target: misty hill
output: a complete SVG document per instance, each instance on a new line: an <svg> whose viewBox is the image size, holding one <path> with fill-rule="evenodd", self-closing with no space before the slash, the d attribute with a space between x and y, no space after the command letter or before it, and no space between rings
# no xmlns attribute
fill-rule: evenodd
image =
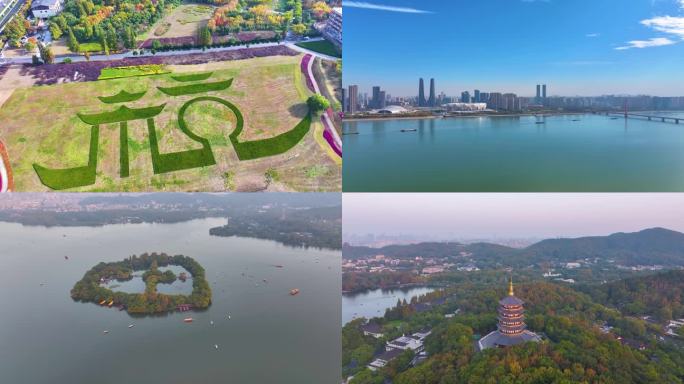
<svg viewBox="0 0 684 384"><path fill-rule="evenodd" d="M407 245L394 245L377 248L353 246L343 246L343 256L349 260L382 254L389 257L403 259L419 256L428 257L462 257L461 252L471 253L474 260L485 264L518 267L547 262L565 262L588 258L597 258L605 261L610 259L619 264L628 265L684 265L684 234L663 228L654 228L632 233L616 233L611 235L561 239L549 239L541 241L523 249L517 249L489 243L464 244L454 243L423 243Z"/></svg>

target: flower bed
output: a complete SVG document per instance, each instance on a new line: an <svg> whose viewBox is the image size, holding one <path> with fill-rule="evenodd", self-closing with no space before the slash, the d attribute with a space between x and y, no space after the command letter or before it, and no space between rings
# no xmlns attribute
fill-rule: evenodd
<svg viewBox="0 0 684 384"><path fill-rule="evenodd" d="M285 46L274 46L270 47L264 47L246 48L227 51L209 52L167 56L147 56L108 61L101 61L81 62L66 64L46 64L39 66L34 66L26 63L21 70L21 75L35 77L37 85L44 85L55 84L62 81L72 82L77 81L93 81L97 80L102 69L111 67L156 64L179 65L201 64L218 61L240 60L254 58L280 55L289 56L295 56L299 53Z"/></svg>
<svg viewBox="0 0 684 384"><path fill-rule="evenodd" d="M306 54L302 59L300 66L301 70L305 75L307 86L311 91L315 93L315 88L313 84L312 80L309 75L308 68L309 62L313 59L312 55Z"/></svg>
<svg viewBox="0 0 684 384"><path fill-rule="evenodd" d="M98 80L110 79L127 77L142 76L163 74L172 72L166 68L164 64L147 64L145 65L115 67L111 67L103 68L98 78Z"/></svg>

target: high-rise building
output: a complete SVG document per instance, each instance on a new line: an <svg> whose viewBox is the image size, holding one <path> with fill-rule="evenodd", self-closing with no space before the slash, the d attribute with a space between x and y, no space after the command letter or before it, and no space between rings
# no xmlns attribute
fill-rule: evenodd
<svg viewBox="0 0 684 384"><path fill-rule="evenodd" d="M428 102L428 106L433 107L437 106L436 105L436 98L435 83L434 78L431 78L430 83L430 93Z"/></svg>
<svg viewBox="0 0 684 384"><path fill-rule="evenodd" d="M386 107L386 102L387 100L386 93L385 91L381 91L379 92L378 103L376 107L378 109L382 109Z"/></svg>
<svg viewBox="0 0 684 384"><path fill-rule="evenodd" d="M469 91L463 91L461 95L461 102L466 103L470 103L471 101L471 97Z"/></svg>
<svg viewBox="0 0 684 384"><path fill-rule="evenodd" d="M536 98L538 101L541 97L541 85L539 84L537 84L536 89Z"/></svg>
<svg viewBox="0 0 684 384"><path fill-rule="evenodd" d="M323 35L340 49L342 48L342 7L334 7L331 11L325 27L323 31Z"/></svg>
<svg viewBox="0 0 684 384"><path fill-rule="evenodd" d="M372 87L372 98L370 104L370 108L373 109L377 109L381 108L380 105L380 94L381 90L379 86L376 86Z"/></svg>
<svg viewBox="0 0 684 384"><path fill-rule="evenodd" d="M481 92L480 95L480 102L485 103L487 103L489 100L490 94L486 92Z"/></svg>
<svg viewBox="0 0 684 384"><path fill-rule="evenodd" d="M524 321L524 301L516 297L514 294L512 278L510 279L508 295L499 301L498 316L498 329L481 338L478 342L478 349L482 350L495 347L502 348L519 344L526 342L540 342L542 337L526 329L526 325Z"/></svg>
<svg viewBox="0 0 684 384"><path fill-rule="evenodd" d="M424 107L428 104L425 98L424 87L424 82L423 78L420 78L419 81L418 106L420 107Z"/></svg>
<svg viewBox="0 0 684 384"><path fill-rule="evenodd" d="M477 103L481 102L481 98L480 100L481 95L480 90L476 89L474 91L474 102Z"/></svg>
<svg viewBox="0 0 684 384"><path fill-rule="evenodd" d="M489 94L489 99L488 97L487 105L489 109L498 110L503 108L503 97L502 93L494 92Z"/></svg>
<svg viewBox="0 0 684 384"><path fill-rule="evenodd" d="M353 113L352 114L357 112L359 107L358 98L358 86L356 85L350 85L349 88L349 92L348 99L349 97L348 109L349 113Z"/></svg>
<svg viewBox="0 0 684 384"><path fill-rule="evenodd" d="M348 109L348 102L346 93L344 88L345 87L341 88L341 96L342 108L342 112L349 112Z"/></svg>
<svg viewBox="0 0 684 384"><path fill-rule="evenodd" d="M545 99L547 98L547 86L545 83L542 87L542 98Z"/></svg>

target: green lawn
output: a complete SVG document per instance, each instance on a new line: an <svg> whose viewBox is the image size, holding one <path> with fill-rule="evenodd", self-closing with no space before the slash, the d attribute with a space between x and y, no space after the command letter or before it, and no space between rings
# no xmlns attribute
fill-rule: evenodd
<svg viewBox="0 0 684 384"><path fill-rule="evenodd" d="M83 53L86 52L99 52L103 51L101 44L97 42L92 42L90 43L79 43L79 52Z"/></svg>
<svg viewBox="0 0 684 384"><path fill-rule="evenodd" d="M342 57L341 55L333 44L326 40L321 40L323 41L319 41L301 42L296 44L297 46L316 52L335 57Z"/></svg>

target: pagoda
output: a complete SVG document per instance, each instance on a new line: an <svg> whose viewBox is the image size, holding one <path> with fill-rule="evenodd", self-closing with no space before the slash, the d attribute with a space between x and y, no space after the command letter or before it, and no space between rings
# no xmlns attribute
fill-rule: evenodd
<svg viewBox="0 0 684 384"><path fill-rule="evenodd" d="M496 347L506 347L519 344L530 341L535 342L541 341L541 337L533 332L526 329L526 325L524 321L524 301L515 296L513 286L512 277L509 282L508 295L499 301L498 316L498 329L486 335L478 341L478 346L479 350Z"/></svg>

